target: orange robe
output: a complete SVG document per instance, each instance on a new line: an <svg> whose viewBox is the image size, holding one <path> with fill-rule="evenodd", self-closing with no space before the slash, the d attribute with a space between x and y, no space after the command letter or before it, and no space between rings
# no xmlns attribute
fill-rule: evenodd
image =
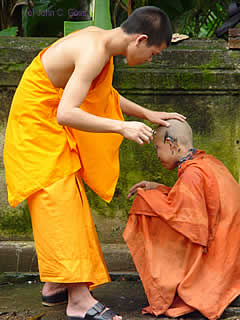
<svg viewBox="0 0 240 320"><path fill-rule="evenodd" d="M212 156L206 154L202 151L198 151L193 159L183 163L179 169L177 183L171 188L160 186L156 189L146 191L139 189L130 211L129 220L124 232L124 236L142 281L149 304L142 312L157 315L164 314L171 317L176 317L197 310L209 319L217 319L225 309L240 293L240 187L223 164Z"/></svg>
<svg viewBox="0 0 240 320"><path fill-rule="evenodd" d="M30 66L26 69L14 96L9 117L6 131L4 151L4 161L9 203L14 207L27 198L30 210L33 228L34 239L38 257L40 276L42 281L59 282L63 283L86 282L92 288L110 280L100 246L83 186L82 179L101 197L106 201L111 201L119 175L119 158L118 151L123 138L120 134L104 133L92 133L75 130L58 124L56 119L57 109L64 89L54 87L47 75L41 62L41 57L47 47L34 59ZM87 96L81 106L83 110L98 116L119 120L123 120L118 93L112 86L113 64L113 58L111 58L100 74L92 83Z"/></svg>
<svg viewBox="0 0 240 320"><path fill-rule="evenodd" d="M111 280L110 279L101 249L83 185L79 172L67 176L33 194L27 199L31 215L33 232L38 259L38 264L41 280L44 282L69 283L77 283L81 282L88 283L91 290L92 289Z"/></svg>
<svg viewBox="0 0 240 320"><path fill-rule="evenodd" d="M58 124L56 118L57 109L63 92L63 88L55 88L50 81L41 62L41 55L49 48L46 48L37 56L26 70L15 93L10 112L5 136L4 157L5 172L8 191L8 198L10 205L14 207L32 194L68 175L80 170L84 180L100 197L109 202L112 198L119 175L119 147L122 141L122 136L118 134L106 133L92 133L75 130ZM98 77L94 80L84 101L81 105L81 109L98 116L119 120L123 120L118 93L112 86L113 64L113 58L111 58Z"/></svg>

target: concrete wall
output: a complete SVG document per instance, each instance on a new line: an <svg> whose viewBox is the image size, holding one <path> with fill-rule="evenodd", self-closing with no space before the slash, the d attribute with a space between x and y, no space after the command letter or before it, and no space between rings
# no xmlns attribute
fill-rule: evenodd
<svg viewBox="0 0 240 320"><path fill-rule="evenodd" d="M237 180L239 179L240 157L240 145L239 118L240 102L239 97L240 69L240 51L231 51L226 48L227 44L224 40L213 41L207 40L188 40L169 48L154 58L152 62L138 67L128 67L121 56L115 59L114 84L120 93L140 104L151 109L171 112L175 111L184 114L193 128L195 146L205 150L220 159L229 169ZM23 72L32 59L40 50L54 41L56 39L26 38L0 38L0 218L0 239L31 239L31 232L28 227L29 223L25 204L15 209L8 208L7 197L2 159L2 152L5 127L12 97ZM176 179L176 171L170 172L166 169L162 168L158 162L152 145L140 146L130 141L124 141L120 150L121 172L114 199L110 204L106 204L91 191L87 188L87 192L100 240L106 243L113 243L122 242L122 233L127 220L127 215L132 202L126 196L131 185L143 179L148 180L154 180L169 185L173 185ZM136 120L129 116L128 120Z"/></svg>

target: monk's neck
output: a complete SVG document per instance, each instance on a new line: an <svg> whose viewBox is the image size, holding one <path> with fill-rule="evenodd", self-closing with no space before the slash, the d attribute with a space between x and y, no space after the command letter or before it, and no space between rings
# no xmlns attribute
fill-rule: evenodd
<svg viewBox="0 0 240 320"><path fill-rule="evenodd" d="M192 158L196 152L196 149L193 147L188 147L190 148L185 148L181 150L181 147L180 149L178 157L178 163L182 163L186 161L187 160L192 159Z"/></svg>
<svg viewBox="0 0 240 320"><path fill-rule="evenodd" d="M126 51L130 42L137 36L135 35L129 35L123 31L119 26L118 28L116 28L111 30L107 30L105 33L104 41L105 40L107 52L108 52L110 56L122 55L126 55Z"/></svg>

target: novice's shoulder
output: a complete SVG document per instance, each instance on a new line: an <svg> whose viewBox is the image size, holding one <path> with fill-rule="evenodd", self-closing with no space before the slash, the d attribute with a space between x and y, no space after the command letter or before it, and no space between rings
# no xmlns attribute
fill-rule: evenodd
<svg viewBox="0 0 240 320"><path fill-rule="evenodd" d="M83 29L71 34L70 36L72 36L66 44L66 46L72 47L72 44L83 52L89 52L93 51L97 52L101 54L102 52L106 51L106 47L104 39L105 31L105 30L95 27L89 27L84 29Z"/></svg>
<svg viewBox="0 0 240 320"><path fill-rule="evenodd" d="M72 53L72 55L76 63L83 61L89 62L94 64L96 60L104 64L110 59L110 55L106 48L105 42L104 40L105 30L95 27L88 27L88 28L78 31L75 34L73 33L71 38L68 39L65 44L65 48Z"/></svg>

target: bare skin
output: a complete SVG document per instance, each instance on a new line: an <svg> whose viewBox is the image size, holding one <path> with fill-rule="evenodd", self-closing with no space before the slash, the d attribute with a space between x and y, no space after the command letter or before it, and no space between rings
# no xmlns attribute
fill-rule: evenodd
<svg viewBox="0 0 240 320"><path fill-rule="evenodd" d="M174 120L170 120L171 128L167 129L163 127L158 128L155 136L154 137L154 147L157 153L157 157L163 166L170 170L176 168L178 161L189 153L189 149L193 148L192 141L192 132L190 126L185 122L181 122ZM139 188L146 190L155 189L162 184L156 182L148 181L143 180L133 185L130 189L128 194L128 198L132 197L136 193ZM168 136L165 140L165 135L166 129L174 140L173 142Z"/></svg>
<svg viewBox="0 0 240 320"><path fill-rule="evenodd" d="M153 129L141 122L133 121L122 121L109 119L96 116L88 113L79 108L87 95L91 84L101 72L104 67L112 56L123 55L127 58L128 64L132 66L152 60L152 56L159 53L166 47L165 43L158 47L154 46L148 47L147 42L148 37L143 34L139 34L127 35L120 27L112 30L103 30L96 27L89 27L69 35L61 39L47 50L42 56L42 63L47 74L50 80L55 87L64 89L63 95L58 107L57 116L57 120L59 124L71 127L80 130L94 132L117 133L128 139L132 140L140 144L149 143L153 138ZM43 288L43 295L51 295L68 288L69 296L67 311L67 315L72 316L84 316L88 309L92 307L97 301L91 295L88 289L88 285L84 283L72 284L66 284L46 283ZM184 121L185 117L177 113L156 112L146 109L131 101L121 96L120 97L120 105L123 113L145 119L157 124L168 126L167 120L173 118ZM118 320L123 319L117 315L113 320Z"/></svg>
<svg viewBox="0 0 240 320"><path fill-rule="evenodd" d="M140 122L132 121L122 121L103 118L92 115L84 111L79 108L86 96L92 82L99 75L111 56L120 55L125 55L129 65L134 65L143 63L147 61L151 61L153 55L160 53L167 46L164 44L159 47L146 47L147 35L128 35L119 28L111 30L104 30L94 27L89 27L61 39L47 50L42 57L42 62L47 74L54 86L64 88L64 92L58 108L57 116L57 120L59 124L86 131L97 132L111 132L118 133L131 140L133 140L140 144L149 143L152 139L152 129L148 126ZM145 119L155 123L167 125L166 120L172 118L178 119L183 121L185 117L176 113L155 112L144 108L129 100L120 96L120 103L123 113Z"/></svg>

